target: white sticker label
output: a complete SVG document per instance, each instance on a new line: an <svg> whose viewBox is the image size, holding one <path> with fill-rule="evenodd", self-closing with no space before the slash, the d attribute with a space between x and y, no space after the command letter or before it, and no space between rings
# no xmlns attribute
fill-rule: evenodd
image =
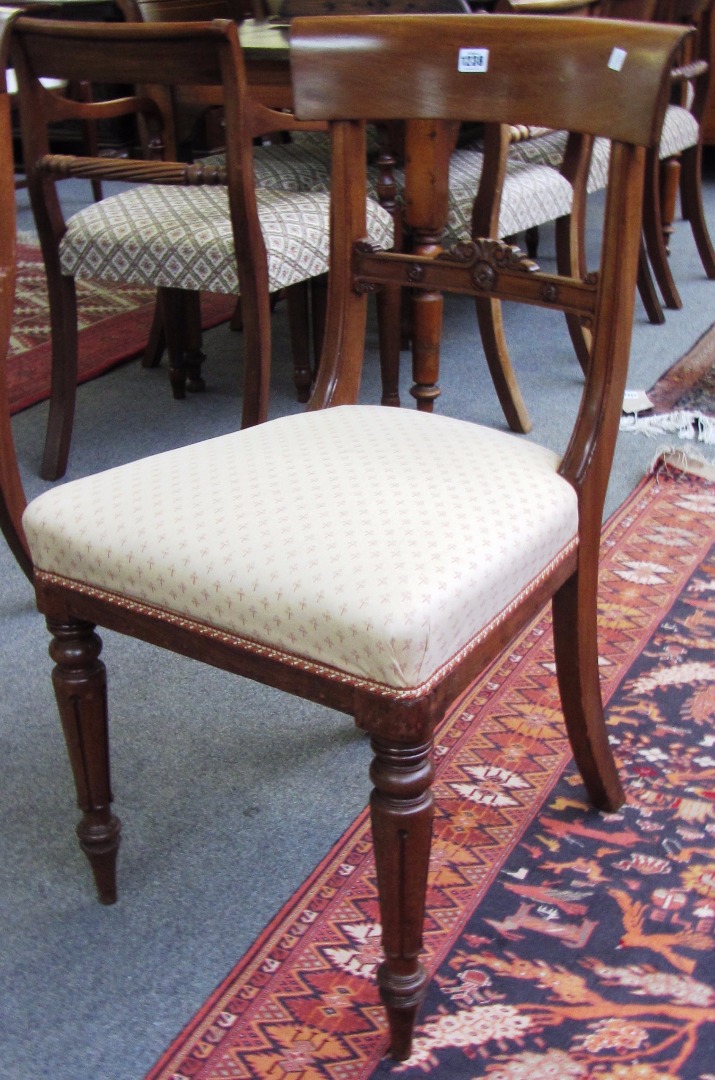
<svg viewBox="0 0 715 1080"><path fill-rule="evenodd" d="M622 412L629 414L637 414L651 410L653 407L653 403L644 390L632 390L626 389L624 393Z"/></svg>
<svg viewBox="0 0 715 1080"><path fill-rule="evenodd" d="M626 50L614 46L608 64L608 68L618 72L622 70L627 54Z"/></svg>
<svg viewBox="0 0 715 1080"><path fill-rule="evenodd" d="M483 73L487 71L488 67L489 50L480 48L460 48L458 59L458 71L463 72L470 72Z"/></svg>

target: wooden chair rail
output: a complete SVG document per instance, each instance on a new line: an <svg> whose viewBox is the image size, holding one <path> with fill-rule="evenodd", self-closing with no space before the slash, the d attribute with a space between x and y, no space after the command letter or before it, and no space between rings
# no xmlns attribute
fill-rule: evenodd
<svg viewBox="0 0 715 1080"><path fill-rule="evenodd" d="M597 275L593 274L583 283L564 276L540 272L539 266L514 247L498 241L487 240L460 244L434 257L387 252L373 252L366 247L355 250L353 278L356 288L368 291L375 285L397 284L406 288L454 292L479 297L488 294L490 298L501 300L517 299L525 303L554 309L587 318L593 317L597 294Z"/></svg>
<svg viewBox="0 0 715 1080"><path fill-rule="evenodd" d="M673 82L689 81L703 75L709 70L709 66L707 62L703 60L696 60L681 66L675 67L670 75Z"/></svg>
<svg viewBox="0 0 715 1080"><path fill-rule="evenodd" d="M105 159L87 158L70 155L47 155L40 158L34 167L39 174L63 179L74 178L104 179L129 182L189 186L217 185L224 186L228 183L228 174L225 167L206 164L188 164L158 161L154 162L130 159Z"/></svg>

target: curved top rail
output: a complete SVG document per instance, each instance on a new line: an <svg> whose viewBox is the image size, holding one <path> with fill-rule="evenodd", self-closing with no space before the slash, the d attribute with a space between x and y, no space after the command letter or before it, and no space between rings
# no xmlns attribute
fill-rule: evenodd
<svg viewBox="0 0 715 1080"><path fill-rule="evenodd" d="M639 145L655 145L668 96L673 55L687 30L670 26L575 17L498 15L476 15L319 17L294 19L291 32L291 62L296 115L303 119L438 119L533 124L597 135Z"/></svg>

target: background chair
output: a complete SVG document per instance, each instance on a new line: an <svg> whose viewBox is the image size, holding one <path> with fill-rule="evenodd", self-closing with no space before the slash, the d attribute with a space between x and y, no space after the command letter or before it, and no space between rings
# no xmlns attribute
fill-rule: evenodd
<svg viewBox="0 0 715 1080"><path fill-rule="evenodd" d="M334 153L330 292L324 348L311 410L55 487L34 500L14 527L32 555L37 602L53 634L54 683L82 813L78 833L104 903L116 897L115 863L120 826L111 809L105 674L95 627L100 624L347 712L373 738L372 819L385 959L378 976L396 1058L409 1056L415 1014L427 980L419 958L429 858L432 811L430 754L435 728L451 704L549 599L553 602L557 673L571 745L590 797L601 809L616 809L624 797L607 737L599 687L596 608L600 524L627 369L639 244L644 152L660 129L674 50L685 32L677 28L521 18L425 20L397 17L297 20L292 32L297 115L331 122ZM600 273L596 282L545 274L513 249L490 239L432 257L386 251L367 239L365 120L376 115L418 123L517 119L612 139ZM415 411L357 405L368 292L383 282L568 308L593 320L593 351L573 432L565 457L506 433ZM205 75L236 54L236 27L217 23L176 42L175 64L191 62ZM20 18L14 26L14 47L29 60L58 25ZM137 64L158 39L115 28L111 39L117 63ZM489 49L488 71L466 81L453 63L460 47ZM615 46L626 49L629 62L615 78L603 76ZM566 76L578 78L583 94L554 95ZM432 169L429 153L414 165Z"/></svg>
<svg viewBox="0 0 715 1080"><path fill-rule="evenodd" d="M303 16L374 14L438 14L471 13L471 8L466 0L337 0L298 0L283 0L279 9L279 19L290 19Z"/></svg>
<svg viewBox="0 0 715 1080"><path fill-rule="evenodd" d="M194 66L178 69L170 52L166 63L159 50L143 67L140 60L125 68L115 62L112 35L116 25L68 23L31 56L18 45L14 52L21 97L23 152L29 171L29 188L48 279L52 328L53 364L49 422L41 475L50 480L63 474L69 449L76 387L77 342L75 276L158 286L170 360L170 376L175 395L182 396L186 386L200 387L202 356L196 334L200 290L242 295L245 339L243 426L266 418L270 361L270 294L327 272L329 200L325 194L256 189L252 168L253 139L263 131L282 130L284 115L254 104L249 96L240 46L236 40L230 72L216 80L224 95L231 93L231 107L226 107L227 156L225 169L167 161L138 161L49 155L48 132L53 121L70 115L86 119L123 115L143 116L158 153L172 124L150 86L206 85L202 71ZM72 102L45 92L40 77L59 74L112 84L131 78L147 94L89 104ZM60 179L79 176L120 180L138 185L82 210L64 222L56 186ZM193 24L132 24L120 28L132 41L153 34L157 43L191 38ZM389 215L372 202L370 216L377 234L384 239L393 226Z"/></svg>
<svg viewBox="0 0 715 1080"><path fill-rule="evenodd" d="M26 502L15 455L7 389L6 365L14 308L16 265L15 195L11 114L12 98L6 82L9 41L0 28L0 220L3 224L0 228L0 529L24 573L32 580L32 565L20 519Z"/></svg>
<svg viewBox="0 0 715 1080"><path fill-rule="evenodd" d="M702 164L702 122L709 91L714 19L712 0L659 0L655 13L656 20L695 26L697 33L689 41L673 72L673 98L665 113L663 128L657 149L651 150L647 169L644 211L644 236L647 255L666 307L680 309L682 302L668 261L668 239L673 230L676 199L679 190L683 217L690 225L702 265L708 278L715 279L715 255L703 209L701 184Z"/></svg>
<svg viewBox="0 0 715 1080"><path fill-rule="evenodd" d="M91 99L91 87L85 82L72 83L63 79L46 78L42 81L46 90L64 96L68 95L79 100L87 101ZM18 90L16 76L13 67L8 67L5 73L6 88L9 95L11 109L13 114L17 113L18 103ZM84 122L82 126L82 138L89 153L96 154L98 150L97 131L94 124ZM16 9L22 9L28 14L33 14L33 5L31 0L16 0L12 6ZM20 190L28 186L24 174L14 176L14 185L16 190ZM101 185L99 181L92 179L91 184L94 198L98 201L102 196Z"/></svg>
<svg viewBox="0 0 715 1080"><path fill-rule="evenodd" d="M43 79L42 83L46 90L62 95L72 93L81 100L89 100L89 88L85 82L72 89L65 80L53 79ZM18 104L18 94L17 81L14 69L8 68L5 74L11 109L16 112ZM85 143L89 152L95 155L98 151L97 136L94 124L85 124L84 129ZM14 176L14 184L15 190L21 190L27 186L27 181L24 174ZM95 200L101 199L102 194L100 181L92 180L91 184Z"/></svg>
<svg viewBox="0 0 715 1080"><path fill-rule="evenodd" d="M164 136L169 156L207 166L225 167L225 127L222 94L220 86L179 85L170 88L151 86L150 93L160 95L169 127ZM269 145L263 145L254 140L253 165L256 187L285 191L308 191L329 178L330 155L327 137L299 144L285 142L288 129L302 128L289 113L285 113L284 130L264 133ZM127 22L165 23L206 21L216 18L230 18L239 23L250 12L241 0L118 0L118 7ZM305 281L292 284L285 292L294 358L294 379L298 401L308 401L314 374L311 353L310 282ZM159 301L143 361L145 367L157 366L167 345L162 309ZM197 354L202 356L200 314L194 307L189 332ZM240 331L243 321L239 298L231 326ZM140 126L145 155L151 156L146 131ZM169 333L174 341L178 335L169 327ZM316 294L321 297L325 294L322 287ZM319 346L316 340L314 347L317 354ZM263 104L275 104L268 99Z"/></svg>
<svg viewBox="0 0 715 1080"><path fill-rule="evenodd" d="M690 224L703 267L709 279L715 278L715 255L703 210L701 185L702 163L702 122L709 91L711 45L713 29L711 0L601 0L594 8L594 14L601 17L678 23L695 26L697 33L684 44L684 52L672 72L673 94L665 114L659 145L650 151L646 172L643 223L643 241L639 270L639 291L650 322L663 323L664 316L653 278L657 284L666 307L678 309L682 305L668 259L668 238L672 232L678 191L680 192L682 215ZM608 180L608 141L596 139L578 216L574 213L572 239L584 232L585 195L603 190ZM538 160L544 157L557 167L565 152L566 133L558 132L534 140L519 141L511 152L518 159ZM498 10L526 13L558 7L562 0L500 0ZM583 365L583 355L576 339L575 344ZM574 0L565 0L565 5L575 6ZM581 251L584 243L579 239L577 245Z"/></svg>

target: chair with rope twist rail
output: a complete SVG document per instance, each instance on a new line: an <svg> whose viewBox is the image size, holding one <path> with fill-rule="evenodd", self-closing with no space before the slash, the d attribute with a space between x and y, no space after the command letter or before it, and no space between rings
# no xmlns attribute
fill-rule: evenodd
<svg viewBox="0 0 715 1080"><path fill-rule="evenodd" d="M244 316L243 427L262 421L267 414L271 348L269 295L328 272L329 198L322 193L284 191L257 187L253 170L253 139L260 134L285 128L285 115L252 101L236 23L219 19L226 42L225 61L209 57L207 23L108 24L26 19L13 40L12 53L20 90L22 138L30 195L48 280L52 334L52 385L42 473L47 480L62 476L67 464L75 404L77 361L76 277L150 286L159 289L170 361L170 378L175 395L181 396L186 386L202 386L198 308L200 291L241 295ZM215 86L224 98L228 152L224 166L182 163L172 157L172 117L152 87ZM49 154L48 133L54 120L70 116L97 120L122 116L144 118L158 161ZM79 211L65 222L57 189L66 177L118 180L132 186ZM43 76L87 79L90 83L144 87L146 92L90 103L75 102L47 93L40 80ZM370 211L378 235L392 236L392 218L373 201ZM204 67L192 59L193 46Z"/></svg>

